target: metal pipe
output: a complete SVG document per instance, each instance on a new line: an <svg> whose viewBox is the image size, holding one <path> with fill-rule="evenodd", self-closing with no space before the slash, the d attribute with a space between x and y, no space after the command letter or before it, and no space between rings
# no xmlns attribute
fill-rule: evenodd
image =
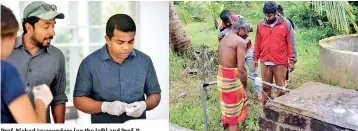
<svg viewBox="0 0 358 131"><path fill-rule="evenodd" d="M263 84L276 88L287 92L293 91L292 90L284 87L279 86L275 84L270 83L265 81L262 81ZM251 76L248 76L248 78L254 81L255 81L255 78Z"/></svg>
<svg viewBox="0 0 358 131"><path fill-rule="evenodd" d="M204 125L205 131L208 131L208 126L206 113L206 109L205 96L205 89L204 89L207 85L204 84L206 83L202 83L200 89L200 93L202 108L203 115L204 121Z"/></svg>
<svg viewBox="0 0 358 131"><path fill-rule="evenodd" d="M202 83L200 87L200 93L202 108L203 115L204 121L204 125L205 131L208 131L208 126L206 110L205 95L205 88L212 85L216 85L218 83L215 81L211 81L213 82ZM279 86L271 83L265 82L267 81L262 81L263 84L276 88L282 90L289 92L292 90L290 89L289 89L282 87ZM250 76L248 76L248 78L254 81L255 81L255 78Z"/></svg>
<svg viewBox="0 0 358 131"><path fill-rule="evenodd" d="M205 95L205 89L207 86L214 85L218 82L215 81L206 83L205 82L201 84L200 89L200 93L202 108L203 115L204 121L204 125L205 131L208 131L208 126L207 117L206 110Z"/></svg>

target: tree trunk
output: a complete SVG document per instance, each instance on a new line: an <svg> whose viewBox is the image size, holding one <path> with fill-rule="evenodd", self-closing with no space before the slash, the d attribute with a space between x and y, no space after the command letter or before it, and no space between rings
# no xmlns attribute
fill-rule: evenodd
<svg viewBox="0 0 358 131"><path fill-rule="evenodd" d="M169 18L170 42L170 46L174 52L179 53L177 54L182 54L188 51L191 47L191 41L184 27L176 13L176 11L173 0L172 2L171 0L169 3Z"/></svg>
<svg viewBox="0 0 358 131"><path fill-rule="evenodd" d="M216 16L213 16L213 20L215 25L215 29L218 29L219 26L217 20Z"/></svg>

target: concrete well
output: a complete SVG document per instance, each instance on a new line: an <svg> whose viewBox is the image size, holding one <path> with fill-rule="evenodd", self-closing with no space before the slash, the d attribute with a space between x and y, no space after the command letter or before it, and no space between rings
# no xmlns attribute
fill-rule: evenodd
<svg viewBox="0 0 358 131"><path fill-rule="evenodd" d="M325 84L314 82L309 82L285 95L276 98L266 104L264 110L259 119L259 131L353 131L358 130L358 91L330 86Z"/></svg>
<svg viewBox="0 0 358 131"><path fill-rule="evenodd" d="M327 38L320 41L320 71L321 77L325 80L333 82L339 82L342 87L353 89L358 89L358 34L352 34L354 35L336 36Z"/></svg>

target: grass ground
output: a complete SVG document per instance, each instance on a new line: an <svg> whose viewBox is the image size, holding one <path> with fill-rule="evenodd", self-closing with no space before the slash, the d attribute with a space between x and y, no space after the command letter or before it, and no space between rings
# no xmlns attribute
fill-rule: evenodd
<svg viewBox="0 0 358 131"><path fill-rule="evenodd" d="M170 122L193 130L204 130L201 106L200 101L200 92L199 85L203 82L198 76L192 75L187 75L182 72L186 63L191 61L184 57L177 56L172 52L170 52ZM318 35L324 34L324 30L312 28L308 29L298 27L296 30L296 45L298 57L298 62L294 71L290 75L289 88L296 88L307 82L314 81L325 83L327 82L322 81L319 75L319 52ZM203 44L207 45L212 50L217 50L218 42L217 37L217 31L212 29L212 22L205 23L191 23L186 26L187 31L191 37L194 49ZM207 115L209 126L209 130L222 130L220 119L220 107L217 90L213 87L207 90L206 98L207 110ZM249 131L258 129L258 120L261 110L257 96L253 89L251 83L249 86L250 91L249 96L249 115L245 121L240 127L242 130ZM259 19L248 17L249 22L258 23ZM208 76L208 81L216 81L216 76ZM250 33L249 35L254 44L254 33ZM254 28L257 24L253 24Z"/></svg>

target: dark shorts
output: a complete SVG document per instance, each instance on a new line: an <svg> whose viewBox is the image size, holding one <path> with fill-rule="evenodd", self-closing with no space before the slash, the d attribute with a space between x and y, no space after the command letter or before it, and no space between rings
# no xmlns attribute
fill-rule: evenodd
<svg viewBox="0 0 358 131"><path fill-rule="evenodd" d="M287 66L286 73L286 80L290 79L289 78L289 66Z"/></svg>

